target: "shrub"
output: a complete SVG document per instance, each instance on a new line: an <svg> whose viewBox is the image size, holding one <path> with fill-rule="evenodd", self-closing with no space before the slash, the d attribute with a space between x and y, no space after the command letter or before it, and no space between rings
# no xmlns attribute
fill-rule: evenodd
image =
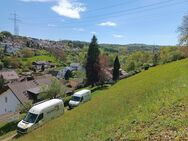
<svg viewBox="0 0 188 141"><path fill-rule="evenodd" d="M128 72L131 71L135 70L135 66L136 68L135 63L136 62L132 61L128 64L127 70Z"/></svg>
<svg viewBox="0 0 188 141"><path fill-rule="evenodd" d="M0 70L2 70L4 66L3 62L0 61Z"/></svg>
<svg viewBox="0 0 188 141"><path fill-rule="evenodd" d="M143 69L146 70L148 70L150 66L148 63L144 63L143 65Z"/></svg>
<svg viewBox="0 0 188 141"><path fill-rule="evenodd" d="M28 102L23 103L23 105L20 105L19 109L20 113L24 113L28 112L28 111L32 106L32 101L28 101Z"/></svg>

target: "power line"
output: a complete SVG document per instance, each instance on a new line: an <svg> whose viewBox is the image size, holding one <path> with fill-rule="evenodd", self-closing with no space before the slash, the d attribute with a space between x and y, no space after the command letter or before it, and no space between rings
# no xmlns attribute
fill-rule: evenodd
<svg viewBox="0 0 188 141"><path fill-rule="evenodd" d="M144 6L141 6L144 8L133 8L135 9L130 11L130 9L125 11L113 13L106 15L103 15L103 17L96 18L90 19L86 21L91 21L89 22L78 22L75 24L82 24L80 25L85 26L93 21L96 21L96 19L105 19L103 18L105 16L105 18L110 18L119 16L123 15L121 16L129 15L137 13L145 12L146 11L150 11L148 10L152 11L153 10L162 8L167 6L171 6L184 3L188 1L177 2L171 3L167 3L166 4L167 0L164 5L164 1L162 6L160 2L160 5L159 3L156 5L152 4ZM38 24L46 24L44 23L22 23L25 24L31 25ZM72 25L71 27L71 23L65 23L70 25L67 25L63 26L65 28L73 27ZM54 27L54 28L58 28L56 27ZM154 6L156 7L153 7ZM58 27L59 28L59 25Z"/></svg>
<svg viewBox="0 0 188 141"><path fill-rule="evenodd" d="M151 4L141 6L128 9L116 11L114 12L110 12L102 14L91 16L89 16L83 17L89 19L94 18L103 17L107 15L116 15L118 13L122 13L131 12L135 10L138 10L148 8L157 6L165 4L168 4L173 2L177 0L165 0L167 1L153 3Z"/></svg>
<svg viewBox="0 0 188 141"><path fill-rule="evenodd" d="M104 17L108 15L116 15L118 13L122 13L131 12L136 10L143 9L151 7L154 7L160 5L167 4L177 1L175 0L165 0L165 1L153 3L151 4L140 6L132 8L120 10L118 11L109 12L102 14L95 15L91 16L87 16L83 17L88 19L86 20L96 18L100 18ZM126 2L124 0L124 2L113 5L115 6L111 5L101 8L93 9L87 12L87 13L92 12L98 13L97 12L97 10L103 10L108 11L105 9L111 8L109 7L124 6L122 5ZM42 18L49 19L53 19L57 17L46 18L48 17L34 17L32 18L37 18L44 19ZM29 16L28 18L30 19Z"/></svg>

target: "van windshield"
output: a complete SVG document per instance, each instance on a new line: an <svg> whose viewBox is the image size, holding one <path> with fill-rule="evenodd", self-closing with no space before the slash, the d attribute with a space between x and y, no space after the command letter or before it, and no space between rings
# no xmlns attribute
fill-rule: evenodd
<svg viewBox="0 0 188 141"><path fill-rule="evenodd" d="M29 123L34 123L38 115L36 114L35 114L28 112L24 119L22 120Z"/></svg>
<svg viewBox="0 0 188 141"><path fill-rule="evenodd" d="M74 101L80 101L81 99L81 97L73 96L71 100Z"/></svg>

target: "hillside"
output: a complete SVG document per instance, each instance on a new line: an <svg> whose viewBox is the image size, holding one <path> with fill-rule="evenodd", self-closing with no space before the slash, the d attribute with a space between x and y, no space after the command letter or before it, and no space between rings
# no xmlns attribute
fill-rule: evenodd
<svg viewBox="0 0 188 141"><path fill-rule="evenodd" d="M21 36L16 36L6 31L2 31L4 32L0 32L0 45L4 46L6 44L10 45L13 44L15 48L29 47L32 48L60 48L64 50L65 51L80 51L83 47L87 46L85 47L89 46L89 42L83 41L62 40L56 41L55 40L39 39L31 37ZM157 50L161 47L166 47L164 46L155 45L137 44L128 44L124 45L116 44L104 44L104 43L99 45L107 51L113 52L117 52L119 50L117 49L126 48L129 54L130 53L136 51L152 51L155 47L155 50Z"/></svg>
<svg viewBox="0 0 188 141"><path fill-rule="evenodd" d="M91 101L82 105L74 110L68 111L62 116L49 122L38 129L26 135L14 140L25 141L75 141L81 141L85 140L90 141L99 141L104 140L108 141L117 140L147 140L145 139L154 140L168 140L173 139L182 140L188 138L188 74L188 59L179 61L164 65L161 65L127 79L122 80L111 87L98 90L93 93L93 96Z"/></svg>

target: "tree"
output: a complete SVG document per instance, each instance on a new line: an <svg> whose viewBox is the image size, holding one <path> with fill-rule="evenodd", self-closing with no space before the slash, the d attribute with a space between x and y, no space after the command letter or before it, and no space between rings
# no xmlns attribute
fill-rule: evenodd
<svg viewBox="0 0 188 141"><path fill-rule="evenodd" d="M4 55L4 50L3 47L2 49L0 45L0 59L3 59Z"/></svg>
<svg viewBox="0 0 188 141"><path fill-rule="evenodd" d="M4 63L4 67L7 68L11 67L16 69L20 67L21 65L20 59L17 57L6 57L1 61Z"/></svg>
<svg viewBox="0 0 188 141"><path fill-rule="evenodd" d="M41 71L42 73L45 69L45 65L43 63L41 67Z"/></svg>
<svg viewBox="0 0 188 141"><path fill-rule="evenodd" d="M98 45L96 36L94 35L89 46L88 52L87 55L86 69L86 73L87 83L88 85L92 85L93 86L99 82L99 72L100 68L98 67L100 67L99 62L99 56L100 52L99 49L99 45Z"/></svg>
<svg viewBox="0 0 188 141"><path fill-rule="evenodd" d="M159 62L159 53L156 53L154 54L152 60L153 58L153 65L155 65L156 66Z"/></svg>
<svg viewBox="0 0 188 141"><path fill-rule="evenodd" d="M180 44L183 45L188 45L188 15L184 16L182 24L179 28L180 29L178 29L180 33L180 37L179 41L180 39Z"/></svg>
<svg viewBox="0 0 188 141"><path fill-rule="evenodd" d="M30 49L26 48L21 50L21 55L22 53L23 57L27 58L32 57L34 56L34 52Z"/></svg>
<svg viewBox="0 0 188 141"><path fill-rule="evenodd" d="M4 81L5 83L3 76L1 74L0 79L0 88L1 90L4 86Z"/></svg>
<svg viewBox="0 0 188 141"><path fill-rule="evenodd" d="M100 55L99 58L100 71L99 72L99 81L100 85L103 85L105 82L106 81L112 78L111 74L108 69L109 65L108 64L108 57L107 56L103 54L104 55Z"/></svg>
<svg viewBox="0 0 188 141"><path fill-rule="evenodd" d="M135 70L135 66L136 68L135 63L136 62L132 61L128 64L127 70L128 72L131 71Z"/></svg>
<svg viewBox="0 0 188 141"><path fill-rule="evenodd" d="M64 77L65 79L66 80L70 80L68 79L72 76L72 72L69 70L67 70Z"/></svg>
<svg viewBox="0 0 188 141"><path fill-rule="evenodd" d="M119 74L120 64L118 56L117 55L114 62L113 75L113 80L116 81L119 79Z"/></svg>
<svg viewBox="0 0 188 141"><path fill-rule="evenodd" d="M8 47L6 44L4 48L4 53L7 53Z"/></svg>
<svg viewBox="0 0 188 141"><path fill-rule="evenodd" d="M58 96L64 96L64 91L62 87L61 88L61 83L55 78L53 78L52 81L51 85L50 85L47 87L43 87L41 91L42 91L42 95L41 93L42 96L42 99L49 99L56 98Z"/></svg>
<svg viewBox="0 0 188 141"><path fill-rule="evenodd" d="M10 32L6 31L2 31L0 34L7 38L9 37L12 38L12 34Z"/></svg>
<svg viewBox="0 0 188 141"><path fill-rule="evenodd" d="M26 102L24 102L24 103L19 105L19 112L21 113L25 113L29 111L32 106L32 101L30 100Z"/></svg>
<svg viewBox="0 0 188 141"><path fill-rule="evenodd" d="M0 61L0 70L2 70L4 66L3 62Z"/></svg>

